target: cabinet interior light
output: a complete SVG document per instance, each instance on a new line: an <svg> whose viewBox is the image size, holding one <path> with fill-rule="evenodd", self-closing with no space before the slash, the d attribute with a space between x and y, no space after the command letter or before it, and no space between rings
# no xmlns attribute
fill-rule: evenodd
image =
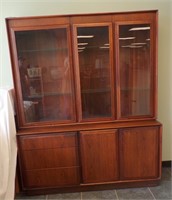
<svg viewBox="0 0 172 200"><path fill-rule="evenodd" d="M128 30L130 31L135 31L146 30L150 30L150 26L148 27L135 27Z"/></svg>
<svg viewBox="0 0 172 200"><path fill-rule="evenodd" d="M132 40L136 38L134 37L122 37L124 38L119 38L119 40Z"/></svg>
<svg viewBox="0 0 172 200"><path fill-rule="evenodd" d="M101 49L109 49L109 46L100 46L102 47L98 47Z"/></svg>
<svg viewBox="0 0 172 200"><path fill-rule="evenodd" d="M140 46L136 45L137 46L131 45L125 45L120 47L125 48L140 48L144 46Z"/></svg>
<svg viewBox="0 0 172 200"><path fill-rule="evenodd" d="M78 43L78 46L82 45L80 46L84 45L88 45L88 43Z"/></svg>
<svg viewBox="0 0 172 200"><path fill-rule="evenodd" d="M133 43L130 45L146 45L148 43Z"/></svg>
<svg viewBox="0 0 172 200"><path fill-rule="evenodd" d="M93 35L78 35L77 38L93 38L95 36Z"/></svg>
<svg viewBox="0 0 172 200"><path fill-rule="evenodd" d="M83 50L87 47L78 47L78 50Z"/></svg>

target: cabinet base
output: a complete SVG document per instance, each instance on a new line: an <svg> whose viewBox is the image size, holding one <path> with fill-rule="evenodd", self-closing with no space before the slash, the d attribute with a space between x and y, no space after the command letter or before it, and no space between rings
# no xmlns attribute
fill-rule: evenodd
<svg viewBox="0 0 172 200"><path fill-rule="evenodd" d="M121 181L113 183L97 184L82 184L78 186L67 187L59 188L40 188L23 190L24 194L31 196L32 195L42 195L59 193L76 192L92 191L99 190L104 190L117 189L137 187L151 187L156 186L160 184L160 179L155 179L157 180L151 180L131 181L133 182L129 181L121 182Z"/></svg>

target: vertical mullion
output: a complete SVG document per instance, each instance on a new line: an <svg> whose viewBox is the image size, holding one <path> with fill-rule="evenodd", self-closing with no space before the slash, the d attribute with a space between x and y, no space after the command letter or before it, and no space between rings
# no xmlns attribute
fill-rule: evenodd
<svg viewBox="0 0 172 200"><path fill-rule="evenodd" d="M116 77L115 75L116 79L116 117L118 120L121 116L121 102L120 98L121 100L120 95L121 95L120 92L120 73L119 58L119 26L116 22L115 24L115 29L114 33L115 31L115 37L114 35L115 39L114 38L115 45L114 43L115 49L115 61Z"/></svg>
<svg viewBox="0 0 172 200"><path fill-rule="evenodd" d="M77 26L75 25L73 25L73 49L74 55L73 53L74 61L74 68L75 82L76 98L76 105L77 117L77 121L79 121L79 123L82 119L82 109L81 100L81 96L80 75L79 62L78 53L77 36Z"/></svg>

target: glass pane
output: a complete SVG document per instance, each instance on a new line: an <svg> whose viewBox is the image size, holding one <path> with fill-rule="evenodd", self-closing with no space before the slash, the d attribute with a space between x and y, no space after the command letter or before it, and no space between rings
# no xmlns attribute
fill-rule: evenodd
<svg viewBox="0 0 172 200"><path fill-rule="evenodd" d="M71 70L69 61L69 57L67 36L67 32L66 28L60 28L58 29L43 30L25 31L18 31L15 33L16 39L18 59L18 64L20 75L22 93L23 99L23 103L25 115L26 122L47 121L54 120L58 120L62 121L67 120L71 120L73 117L73 103L72 105L73 96L71 80Z"/></svg>
<svg viewBox="0 0 172 200"><path fill-rule="evenodd" d="M120 77L120 87L121 109L121 116L124 117L136 116L145 115L150 115L151 99L151 75L150 52L150 25L148 24L140 25L119 25L119 55Z"/></svg>
<svg viewBox="0 0 172 200"><path fill-rule="evenodd" d="M101 27L78 27L77 30L78 52L79 62L80 73L81 89L82 113L82 118L86 119L91 118L103 118L111 116L111 99L110 76L110 58L109 47L110 49L109 42L109 31L108 26L103 26Z"/></svg>

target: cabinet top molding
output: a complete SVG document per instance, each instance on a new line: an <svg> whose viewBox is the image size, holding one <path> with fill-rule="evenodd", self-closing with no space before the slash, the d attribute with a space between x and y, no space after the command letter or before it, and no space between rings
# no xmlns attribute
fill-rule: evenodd
<svg viewBox="0 0 172 200"><path fill-rule="evenodd" d="M76 13L68 14L62 14L52 15L48 15L32 16L16 17L7 17L6 20L17 19L27 19L27 18L31 19L36 18L34 19L38 18L42 18L49 17L51 18L56 17L66 17L81 16L89 16L104 15L111 15L116 14L116 15L120 14L124 15L122 14L135 14L139 13L137 14L142 13L158 13L158 10L141 10L137 11L125 11L113 12L95 13L80 13L74 14Z"/></svg>

